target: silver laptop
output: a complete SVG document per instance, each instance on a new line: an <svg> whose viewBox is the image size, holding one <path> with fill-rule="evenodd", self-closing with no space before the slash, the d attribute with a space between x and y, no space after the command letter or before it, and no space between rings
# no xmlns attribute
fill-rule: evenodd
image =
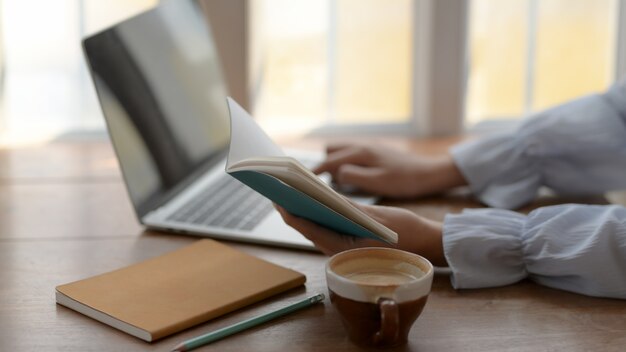
<svg viewBox="0 0 626 352"><path fill-rule="evenodd" d="M206 19L196 1L178 0L163 3L158 7L83 40L83 46L112 141L120 164L128 191L140 222L148 227L181 233L307 249L313 249L312 243L284 223L269 201L225 173L225 158L229 142L229 116L226 103L227 89L224 82L216 50ZM309 167L321 160L320 154L290 153ZM363 202L373 202L366 198Z"/></svg>

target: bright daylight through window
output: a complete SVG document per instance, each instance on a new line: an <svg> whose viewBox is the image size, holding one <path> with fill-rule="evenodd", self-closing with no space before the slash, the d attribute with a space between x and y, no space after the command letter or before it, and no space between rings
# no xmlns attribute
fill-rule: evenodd
<svg viewBox="0 0 626 352"><path fill-rule="evenodd" d="M340 124L389 123L405 122L410 118L412 87L410 78L417 63L412 55L414 10L417 1L295 0L258 0L252 2L254 54L253 89L256 115L267 128L292 130L330 123ZM525 115L581 95L604 90L613 82L617 39L618 0L512 0L508 1L474 0L469 8L467 76L465 122L468 127L487 120L518 119Z"/></svg>
<svg viewBox="0 0 626 352"><path fill-rule="evenodd" d="M4 66L3 84L0 88L0 144L24 144L49 139L70 130L104 130L104 122L97 104L93 85L87 74L85 62L80 47L80 40L84 35L95 32L155 5L158 0L82 0L78 1L62 0L49 1L41 0L1 0L0 32L2 48L0 52Z"/></svg>
<svg viewBox="0 0 626 352"><path fill-rule="evenodd" d="M484 0L473 0L470 12L469 45L469 69L466 120L469 125L491 119L517 119L523 115L549 107L588 93L601 92L613 82L615 75L614 69L616 53L618 0L510 0L506 1Z"/></svg>
<svg viewBox="0 0 626 352"><path fill-rule="evenodd" d="M428 40L437 43L439 33L422 32L416 19L425 13L423 5L437 0L248 0L246 9L249 23L249 77L251 111L270 132L291 133L323 126L374 126L374 132L391 125L418 132L417 124L404 128L417 118L429 118L419 108L425 104L415 97L446 103L445 88L435 97L423 95L419 83L425 66L420 66L430 47L419 45ZM618 13L626 22L626 0L473 0L455 16L443 6L442 15L455 21L467 15L467 78L461 74L453 84L460 87L465 84L465 124L468 128L489 120L512 120L581 95L604 90L615 80L617 70L626 71L626 63L616 60L619 41L626 41L624 28L619 35ZM69 130L105 129L80 48L81 37L156 5L159 0L57 0L0 0L0 62L4 72L0 93L0 144L54 136ZM621 56L626 56L626 47L623 43ZM435 116L443 125L449 122ZM430 61L447 62L434 57ZM445 67L436 72L448 73Z"/></svg>
<svg viewBox="0 0 626 352"><path fill-rule="evenodd" d="M327 123L389 123L406 122L411 115L412 35L412 16L413 0L380 1L376 0L256 0L251 2L254 47L252 84L255 116L268 128L273 130L307 128Z"/></svg>

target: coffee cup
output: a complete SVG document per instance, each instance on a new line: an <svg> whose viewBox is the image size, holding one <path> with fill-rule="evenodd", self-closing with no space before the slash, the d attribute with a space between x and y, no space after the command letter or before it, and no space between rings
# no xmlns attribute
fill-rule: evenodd
<svg viewBox="0 0 626 352"><path fill-rule="evenodd" d="M326 276L330 299L339 315L351 341L360 346L367 347L390 347L406 344L410 329L423 310L431 287L433 276L433 266L428 260L418 255L400 250L388 248L360 248L338 253L329 259L326 266Z"/></svg>

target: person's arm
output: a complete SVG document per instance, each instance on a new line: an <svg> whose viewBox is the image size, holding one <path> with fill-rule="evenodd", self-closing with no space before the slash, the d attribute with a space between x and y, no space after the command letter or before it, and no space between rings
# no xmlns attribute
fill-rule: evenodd
<svg viewBox="0 0 626 352"><path fill-rule="evenodd" d="M422 255L438 266L450 266L452 273L451 282L456 289L493 287L507 285L528 278L542 285L587 295L626 299L626 208L617 206L564 205L540 208L526 216L512 211L495 209L482 209L468 210L461 214L447 215L443 223L426 219L404 209L389 207L357 205L365 212L381 223L398 233L399 241L396 248ZM286 223L299 231L327 255L358 247L391 246L382 242L340 234L309 221L289 214L283 208L278 208Z"/></svg>
<svg viewBox="0 0 626 352"><path fill-rule="evenodd" d="M313 170L316 174L327 172L331 174L334 181L341 185L348 185L373 194L396 198L410 198L443 192L454 187L466 185L465 181L449 154L428 156L414 154L379 146L351 144L334 144L327 147L327 159Z"/></svg>
<svg viewBox="0 0 626 352"><path fill-rule="evenodd" d="M626 208L617 206L560 205L541 208L525 215L506 210L490 209L467 210L462 214L446 216L443 228L443 243L445 256L452 271L452 284L457 289L501 286L511 284L527 277L542 285L586 295L626 299Z"/></svg>
<svg viewBox="0 0 626 352"><path fill-rule="evenodd" d="M327 255L332 255L350 249L362 247L392 247L415 253L425 257L437 266L448 266L443 252L442 237L442 223L424 218L405 209L394 207L355 204L354 205L380 223L398 234L398 243L394 245L372 239L364 238L341 234L310 221L290 214L283 208L276 206L286 224L292 227L314 243L317 248Z"/></svg>
<svg viewBox="0 0 626 352"><path fill-rule="evenodd" d="M626 82L615 86L604 94L587 96L537 114L525 122L515 133L492 136L454 146L450 151L457 166L475 195L484 203L492 207L512 209L523 205L532 200L541 186L546 186L561 194L601 194L608 191L626 188L626 112Z"/></svg>

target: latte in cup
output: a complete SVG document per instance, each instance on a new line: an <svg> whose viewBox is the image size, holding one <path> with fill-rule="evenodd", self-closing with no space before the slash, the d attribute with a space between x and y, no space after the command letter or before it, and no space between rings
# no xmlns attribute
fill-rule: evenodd
<svg viewBox="0 0 626 352"><path fill-rule="evenodd" d="M387 347L397 346L406 343L410 329L424 308L432 284L433 268L426 258L400 250L385 248L361 248L340 253L329 259L326 269L327 282L331 301L340 316L349 338L355 343L362 346Z"/></svg>
<svg viewBox="0 0 626 352"><path fill-rule="evenodd" d="M415 275L397 271L380 269L361 270L353 273L348 273L344 276L354 282L361 283L379 285L399 285L408 283L416 280L424 275L424 273L420 271Z"/></svg>

